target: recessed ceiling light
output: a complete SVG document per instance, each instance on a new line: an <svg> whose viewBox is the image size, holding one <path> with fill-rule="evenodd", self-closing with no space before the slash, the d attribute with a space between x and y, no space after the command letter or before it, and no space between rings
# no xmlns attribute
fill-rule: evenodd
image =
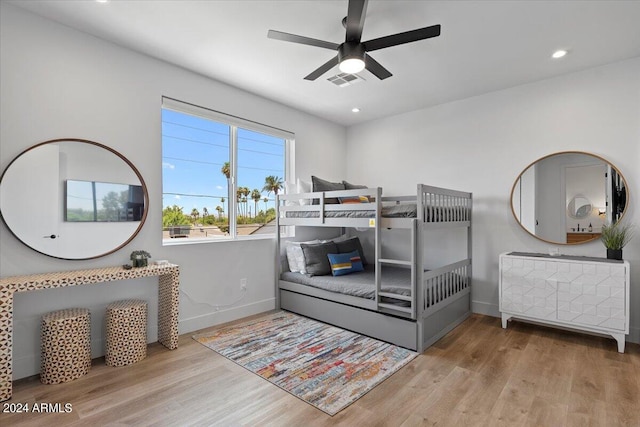
<svg viewBox="0 0 640 427"><path fill-rule="evenodd" d="M557 59L561 58L567 55L568 51L566 50L557 50L552 54L552 58Z"/></svg>
<svg viewBox="0 0 640 427"><path fill-rule="evenodd" d="M355 107L350 110L354 113L356 113L360 112L360 109L356 107Z"/></svg>
<svg viewBox="0 0 640 427"><path fill-rule="evenodd" d="M101 3L107 3L110 1L108 0L96 0L96 2Z"/></svg>

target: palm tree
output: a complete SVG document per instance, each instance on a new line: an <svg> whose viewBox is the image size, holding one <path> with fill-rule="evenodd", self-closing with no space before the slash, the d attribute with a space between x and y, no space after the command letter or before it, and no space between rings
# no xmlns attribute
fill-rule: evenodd
<svg viewBox="0 0 640 427"><path fill-rule="evenodd" d="M230 162L224 162L224 163L221 169L221 173L229 180L231 175ZM220 200L224 207L225 198L223 196Z"/></svg>
<svg viewBox="0 0 640 427"><path fill-rule="evenodd" d="M220 221L221 217L221 214L224 210L221 206L217 205L215 209L218 213L218 218Z"/></svg>
<svg viewBox="0 0 640 427"><path fill-rule="evenodd" d="M230 177L231 172L230 168L230 164L229 162L225 162L222 167L221 169L221 173L226 176L227 179L231 178Z"/></svg>
<svg viewBox="0 0 640 427"><path fill-rule="evenodd" d="M257 215L258 211L258 207L257 205L258 203L261 199L262 198L260 190L256 189L253 189L251 193L251 197L254 201L255 211L255 215L253 216Z"/></svg>
<svg viewBox="0 0 640 427"><path fill-rule="evenodd" d="M240 201L244 206L244 216L247 217L247 198L243 196Z"/></svg>
<svg viewBox="0 0 640 427"><path fill-rule="evenodd" d="M277 195L279 190L283 187L283 182L281 178L276 176L270 175L272 176L267 176L265 179L265 184L263 188L263 191L267 191L268 195L272 192L276 195Z"/></svg>
<svg viewBox="0 0 640 427"><path fill-rule="evenodd" d="M205 218L209 215L208 209L205 207L203 207L203 213L202 211L203 220L204 222Z"/></svg>
<svg viewBox="0 0 640 427"><path fill-rule="evenodd" d="M250 195L251 191L248 187L240 187L241 192L242 196L243 196L242 201L244 204L244 212L245 216L247 216L248 208L248 196Z"/></svg>
<svg viewBox="0 0 640 427"><path fill-rule="evenodd" d="M265 204L265 213L266 215L267 208L267 204L269 200L266 196L263 200L263 201Z"/></svg>
<svg viewBox="0 0 640 427"><path fill-rule="evenodd" d="M192 218L193 216L194 226L200 214L197 208L193 208L191 214Z"/></svg>
<svg viewBox="0 0 640 427"><path fill-rule="evenodd" d="M238 215L242 216L242 207L241 203L242 195L242 187L238 187L236 190L236 199L237 205Z"/></svg>

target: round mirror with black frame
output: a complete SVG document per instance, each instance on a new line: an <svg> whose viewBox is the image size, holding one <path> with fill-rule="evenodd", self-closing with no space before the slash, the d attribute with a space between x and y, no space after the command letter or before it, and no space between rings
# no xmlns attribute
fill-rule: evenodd
<svg viewBox="0 0 640 427"><path fill-rule="evenodd" d="M567 151L547 155L528 165L515 181L511 193L511 206L513 215L522 228L534 237L551 244L579 244L599 239L602 225L618 222L626 211L628 195L627 183L617 168L602 157L587 152Z"/></svg>
<svg viewBox="0 0 640 427"><path fill-rule="evenodd" d="M139 171L128 159L113 149L97 142L81 139L68 138L46 141L28 148L11 161L0 178L0 214L6 226L17 239L35 251L56 258L71 260L83 260L97 258L115 252L130 242L141 229L146 219L149 204L147 188Z"/></svg>

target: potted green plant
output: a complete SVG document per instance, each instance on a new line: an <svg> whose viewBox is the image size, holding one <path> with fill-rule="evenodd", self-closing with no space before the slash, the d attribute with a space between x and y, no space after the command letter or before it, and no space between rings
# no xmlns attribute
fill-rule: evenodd
<svg viewBox="0 0 640 427"><path fill-rule="evenodd" d="M136 250L131 253L130 258L133 267L146 267L148 264L148 260L151 256L147 251L141 250Z"/></svg>
<svg viewBox="0 0 640 427"><path fill-rule="evenodd" d="M616 223L602 226L601 239L607 250L607 258L609 259L622 260L622 248L630 241L633 236L634 228L633 224L622 224L618 222Z"/></svg>

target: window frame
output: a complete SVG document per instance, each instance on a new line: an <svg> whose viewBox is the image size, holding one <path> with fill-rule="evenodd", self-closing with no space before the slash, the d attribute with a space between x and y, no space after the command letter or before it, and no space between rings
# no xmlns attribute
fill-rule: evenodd
<svg viewBox="0 0 640 427"><path fill-rule="evenodd" d="M238 162L238 128L284 139L284 174L282 178L284 183L289 182L295 175L295 134L292 132L207 108L172 98L163 96L161 110L169 110L179 113L197 116L209 120L229 126L229 161L231 174L227 181L227 197L229 209L228 215L229 227L229 236L191 239L162 239L162 245L167 246L187 244L199 244L204 243L272 239L276 237L277 229L274 233L255 235L247 235L241 236L237 234L238 203L235 196L237 190ZM290 233L287 226L283 228L283 235ZM163 183L162 194L164 194L164 181ZM277 200L275 206L277 216Z"/></svg>

